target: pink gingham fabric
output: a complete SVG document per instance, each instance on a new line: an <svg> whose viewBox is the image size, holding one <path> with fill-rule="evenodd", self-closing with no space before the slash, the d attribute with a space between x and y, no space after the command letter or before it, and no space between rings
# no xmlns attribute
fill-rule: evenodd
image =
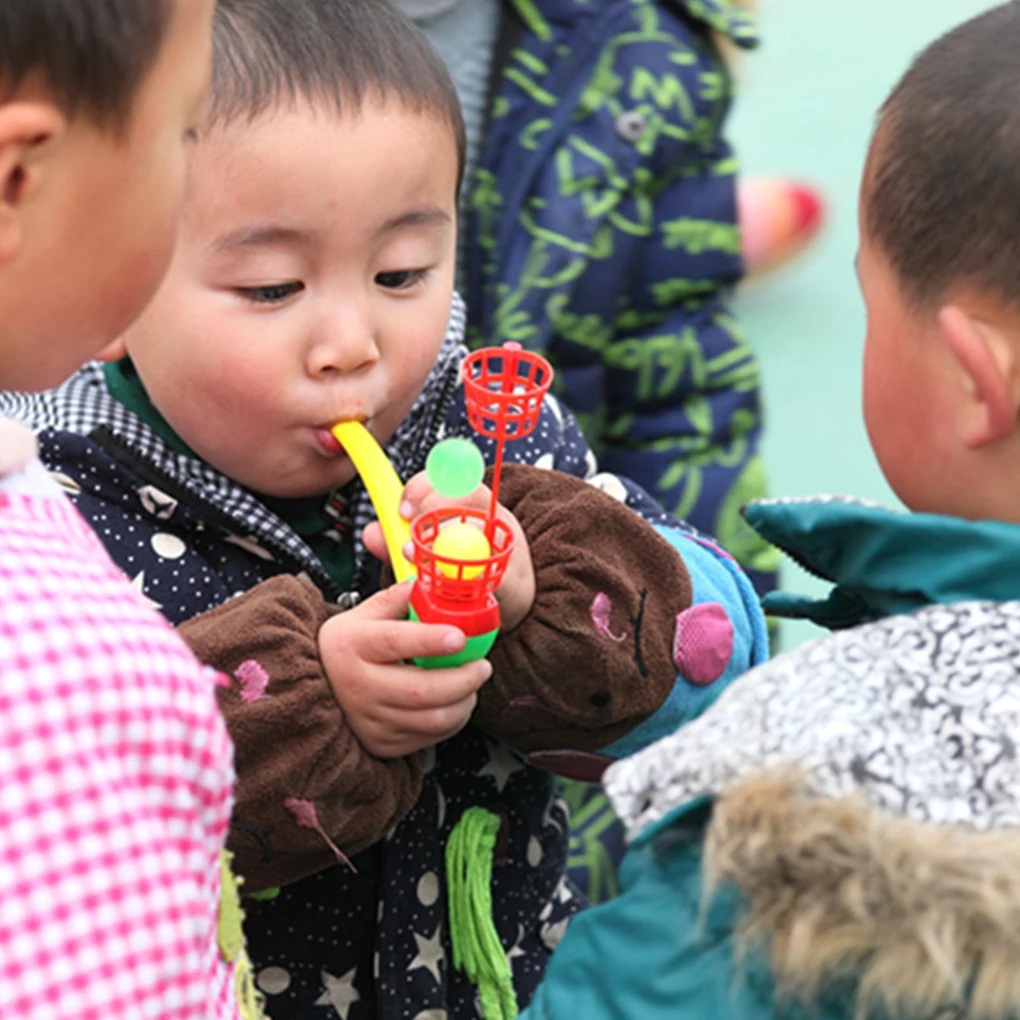
<svg viewBox="0 0 1020 1020"><path fill-rule="evenodd" d="M236 1017L233 967L223 960L217 942L221 850L231 809L232 749L214 700L215 673L199 665L176 635L115 568L73 507L56 490L16 483L0 478L0 1017L4 1020L203 1020Z"/></svg>

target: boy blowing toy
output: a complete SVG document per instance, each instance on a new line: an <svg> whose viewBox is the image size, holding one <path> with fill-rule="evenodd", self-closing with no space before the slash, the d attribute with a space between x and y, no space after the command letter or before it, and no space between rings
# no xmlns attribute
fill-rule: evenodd
<svg viewBox="0 0 1020 1020"><path fill-rule="evenodd" d="M353 463L330 429L338 421L359 420L383 445L406 485L400 512L409 519L439 500L421 474L427 453L443 436L471 437L491 462L494 444L475 435L465 413L461 304L453 298L457 196L463 165L463 130L455 90L439 57L410 23L381 0L221 0L215 13L213 98L192 157L179 239L166 280L143 315L97 363L41 398L10 394L5 402L39 429L44 457L125 571L207 661L238 680L220 699L237 748L238 798L229 843L247 891L280 890L246 908L257 983L275 1020L304 1017L329 1004L347 1020L379 1016L475 1018L478 998L489 1016L512 1015L529 998L568 919L582 903L564 876L567 818L534 754L618 756L671 729L726 680L765 655L763 623L751 586L730 558L664 514L642 491L610 475L586 485L596 466L574 419L550 396L532 435L508 444L501 513L518 538L501 588L502 631L489 660L425 672L405 660L454 653L465 641L459 629L407 621L408 585L380 589L378 525ZM466 856L490 903L476 919L490 937L458 942L474 922L448 905L457 887L445 862L449 848L479 814L494 825L487 849ZM484 485L463 500L487 507Z"/></svg>

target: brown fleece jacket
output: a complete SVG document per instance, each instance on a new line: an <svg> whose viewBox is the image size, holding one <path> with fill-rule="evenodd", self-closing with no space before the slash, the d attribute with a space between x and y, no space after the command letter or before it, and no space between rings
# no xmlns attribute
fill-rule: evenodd
<svg viewBox="0 0 1020 1020"><path fill-rule="evenodd" d="M636 512L575 477L522 465L505 466L500 501L517 517L528 539L536 575L536 600L530 613L513 632L501 634L490 656L495 674L480 693L473 724L522 751L594 750L618 739L656 711L672 690L677 672L671 655L677 615L691 605L691 580L680 556ZM318 628L339 609L326 603L310 582L282 575L181 626L179 631L200 659L229 675L261 675L266 689L250 684L223 689L219 699L237 750L237 801L228 845L249 892L292 882L336 863L325 836L350 856L377 841L413 806L421 787L422 754L382 761L367 752L347 726L322 669L317 647ZM594 610L597 596L608 613L608 627Z"/></svg>
<svg viewBox="0 0 1020 1020"><path fill-rule="evenodd" d="M422 754L382 761L368 753L349 729L322 669L316 641L320 625L339 609L325 602L311 582L283 574L180 626L179 631L198 657L230 676L245 672L243 663L256 663L268 679L263 695L247 701L256 691L237 685L219 690L219 702L236 748L237 790L228 846L249 892L288 883L336 863L336 858L318 830L300 823L303 803L314 806L319 826L346 855L354 855L377 841L410 809L420 792Z"/></svg>

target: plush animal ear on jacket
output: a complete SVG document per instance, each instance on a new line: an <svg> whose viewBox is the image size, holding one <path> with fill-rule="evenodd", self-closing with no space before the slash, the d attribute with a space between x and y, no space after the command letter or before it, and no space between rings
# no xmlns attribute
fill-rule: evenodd
<svg viewBox="0 0 1020 1020"><path fill-rule="evenodd" d="M1007 438L1016 430L1020 411L1020 323L1013 321L1015 317L994 313L990 317L976 313L962 303L943 307L938 314L938 322L945 342L963 376L962 398L957 410L960 439L968 449L977 449Z"/></svg>

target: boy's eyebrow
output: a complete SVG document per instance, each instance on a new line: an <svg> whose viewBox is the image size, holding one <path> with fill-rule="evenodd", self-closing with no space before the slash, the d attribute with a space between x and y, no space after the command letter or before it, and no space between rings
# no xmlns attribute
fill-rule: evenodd
<svg viewBox="0 0 1020 1020"><path fill-rule="evenodd" d="M215 241L212 248L217 252L234 251L247 248L269 246L276 244L298 244L310 239L310 232L301 229L270 224L268 225L246 226L230 231ZM450 223L451 216L438 206L409 211L384 222L377 233L381 236L402 228Z"/></svg>
<svg viewBox="0 0 1020 1020"><path fill-rule="evenodd" d="M378 231L380 236L402 228L418 226L430 226L451 223L451 217L447 212L438 207L428 207L409 211L386 221Z"/></svg>
<svg viewBox="0 0 1020 1020"><path fill-rule="evenodd" d="M254 247L262 247L276 244L297 243L307 240L310 236L308 232L300 229L275 225L262 225L258 226L246 226L230 231L215 241L213 247L216 252L230 251Z"/></svg>

